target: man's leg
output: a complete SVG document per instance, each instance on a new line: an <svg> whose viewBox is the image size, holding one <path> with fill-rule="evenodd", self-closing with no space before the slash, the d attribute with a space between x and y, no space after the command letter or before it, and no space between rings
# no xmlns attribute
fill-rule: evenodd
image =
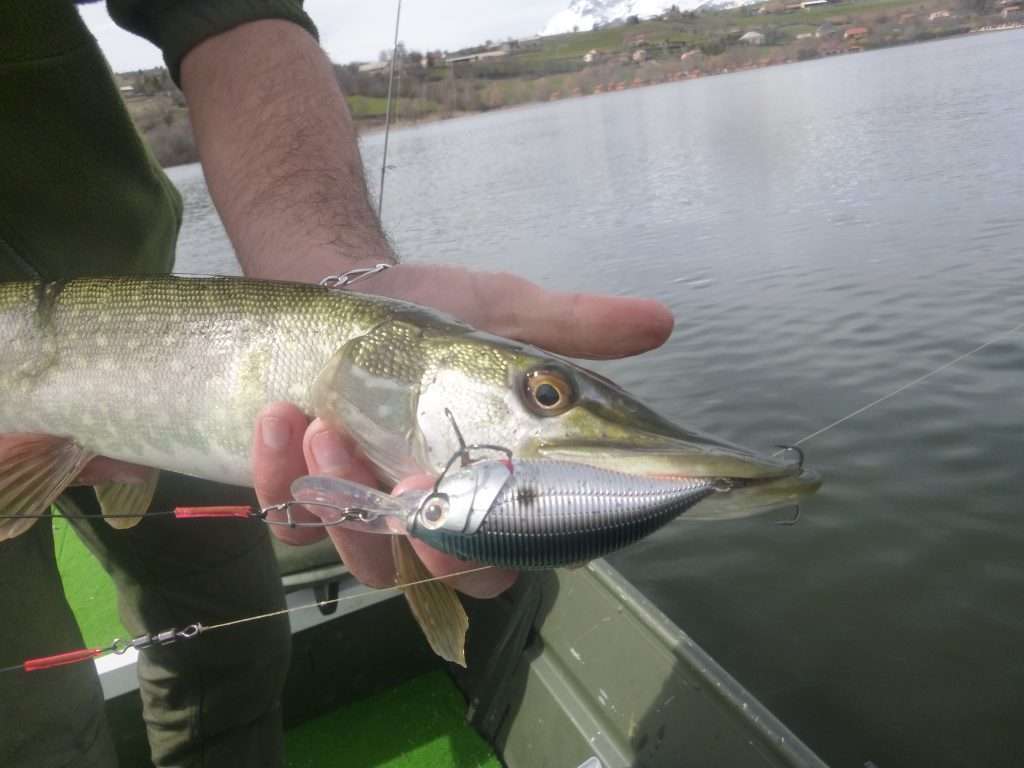
<svg viewBox="0 0 1024 768"><path fill-rule="evenodd" d="M169 646L150 648L140 653L139 677L153 760L157 766L263 766L277 768L284 763L280 698L290 655L290 633L286 616L210 632ZM284 597L268 533L262 522L238 520L179 520L169 517L148 517L132 529L117 531L96 517L75 521L75 529L113 577L118 588L121 619L132 634L153 633L198 622L208 625L283 609ZM152 509L169 509L177 505L254 502L248 492L170 475L163 478ZM87 514L97 512L91 489L73 492L73 499Z"/></svg>
<svg viewBox="0 0 1024 768"><path fill-rule="evenodd" d="M104 715L103 696L93 663L89 662L28 673L21 671L0 673L0 764L6 768L113 768L117 763ZM65 598L55 560L51 520L43 518L21 536L0 544L0 668L20 664L23 660L83 648L83 640Z"/></svg>

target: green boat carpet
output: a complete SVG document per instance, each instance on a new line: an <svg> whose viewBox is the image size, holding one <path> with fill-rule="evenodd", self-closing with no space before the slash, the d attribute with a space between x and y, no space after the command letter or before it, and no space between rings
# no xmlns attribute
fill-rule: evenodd
<svg viewBox="0 0 1024 768"><path fill-rule="evenodd" d="M500 768L500 763L487 743L464 722L465 703L461 694L445 673L437 671L416 678L402 685L305 723L289 730L287 737L288 768ZM116 637L130 637L117 617L115 589L110 578L64 521L58 518L54 520L55 547L67 597L81 627L87 646L105 646Z"/></svg>

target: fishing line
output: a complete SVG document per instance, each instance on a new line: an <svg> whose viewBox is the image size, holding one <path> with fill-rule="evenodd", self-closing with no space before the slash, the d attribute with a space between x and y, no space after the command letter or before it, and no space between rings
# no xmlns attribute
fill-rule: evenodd
<svg viewBox="0 0 1024 768"><path fill-rule="evenodd" d="M325 600L238 619L210 625L202 625L202 632L206 632L221 629L310 609L323 607L365 597L365 593ZM380 589L375 592L391 592L403 590L407 588L492 569L495 566L486 565L440 576L436 576Z"/></svg>
<svg viewBox="0 0 1024 768"><path fill-rule="evenodd" d="M112 654L120 655L133 648L140 650L157 645L163 646L190 639L209 632L249 623L266 620L298 612L365 598L369 592L329 599L213 624L194 623L180 630L172 629L157 633L142 635L130 641L115 639L110 645L99 648L86 648L44 657L26 660L18 664L0 668L0 674L17 671L29 672L77 663ZM495 566L485 565L448 574L426 578L376 590L376 593L398 592L408 588L492 569Z"/></svg>
<svg viewBox="0 0 1024 768"><path fill-rule="evenodd" d="M941 372L949 368L1024 328L1024 321L1013 328L996 336L940 366L937 368L902 385L896 389L859 408L847 415L816 431L805 436L793 443L791 447L796 447L867 411ZM772 456L777 456L784 452L789 448L777 450Z"/></svg>
<svg viewBox="0 0 1024 768"><path fill-rule="evenodd" d="M397 4L393 46L391 59L387 94L383 149L377 213L379 221L381 217L384 195L384 190L389 142L389 134L391 119L392 93L396 64L402 0L398 0Z"/></svg>

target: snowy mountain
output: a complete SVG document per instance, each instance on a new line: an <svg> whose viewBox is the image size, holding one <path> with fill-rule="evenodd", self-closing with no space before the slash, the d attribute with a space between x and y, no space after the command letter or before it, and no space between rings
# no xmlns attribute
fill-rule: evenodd
<svg viewBox="0 0 1024 768"><path fill-rule="evenodd" d="M644 18L660 15L673 5L677 5L680 10L691 10L699 8L707 8L736 7L761 0L571 0L568 8L555 14L548 22L541 34L546 36L571 32L575 28L581 31L588 31L595 26L624 21L628 17L634 15Z"/></svg>
<svg viewBox="0 0 1024 768"><path fill-rule="evenodd" d="M655 16L663 12L673 4L673 0L572 0L568 8L554 15L548 22L542 34L547 35L560 34L573 31L574 27L582 31L591 30L595 24L602 25L617 21L622 21L629 16L634 15L645 17ZM683 3L674 3L683 8Z"/></svg>

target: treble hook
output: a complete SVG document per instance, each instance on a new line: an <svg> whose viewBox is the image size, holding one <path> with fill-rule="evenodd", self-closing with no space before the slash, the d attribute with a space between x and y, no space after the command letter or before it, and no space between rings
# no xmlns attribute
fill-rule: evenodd
<svg viewBox="0 0 1024 768"><path fill-rule="evenodd" d="M453 414L450 409L446 407L444 410L445 415L450 422L459 444L459 451L455 454L456 456L465 455L467 448L465 440Z"/></svg>
<svg viewBox="0 0 1024 768"><path fill-rule="evenodd" d="M457 460L461 460L461 466L465 467L474 462L471 452L475 450L489 450L503 454L509 463L510 470L513 453L509 448L493 444L467 444L451 410L445 407L444 412L451 424L459 444L458 450L453 453L435 483L434 488L434 494L438 493L441 484Z"/></svg>

